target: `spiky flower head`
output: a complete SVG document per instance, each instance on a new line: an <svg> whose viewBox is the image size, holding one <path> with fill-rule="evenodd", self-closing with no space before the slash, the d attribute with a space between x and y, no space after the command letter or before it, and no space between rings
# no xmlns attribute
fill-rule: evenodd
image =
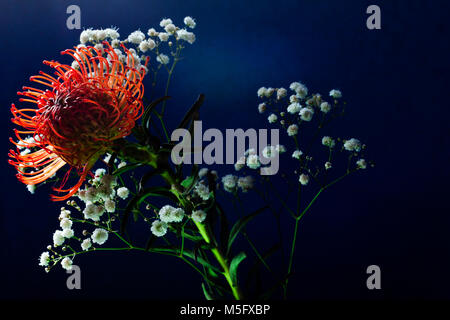
<svg viewBox="0 0 450 320"><path fill-rule="evenodd" d="M66 164L70 167L69 171L75 169L79 175L79 181L71 188L63 188L68 176L67 173L60 187L53 190L64 194L59 196L52 195L52 199L56 201L64 200L75 194L99 157L112 148L114 141L129 135L137 119L142 115L143 109L142 98L144 89L142 83L145 73L143 66L138 70L131 52L122 45L122 49L126 54L126 61L120 60L116 50L105 40L102 51L90 46L65 50L61 54L70 55L76 62L76 68L54 61L44 61L45 64L55 69L54 76L41 72L40 75L32 76L30 80L48 87L46 90L24 87L18 94L25 97L19 101L33 103L32 107L18 108L12 103L11 111L13 115L12 122L22 128L15 131L16 140L10 140L18 146L16 150L11 150L9 163L16 167L18 180L28 185L35 185L44 181L53 175ZM20 154L19 147L34 150L27 154ZM24 135L31 135L33 139L25 139Z"/></svg>

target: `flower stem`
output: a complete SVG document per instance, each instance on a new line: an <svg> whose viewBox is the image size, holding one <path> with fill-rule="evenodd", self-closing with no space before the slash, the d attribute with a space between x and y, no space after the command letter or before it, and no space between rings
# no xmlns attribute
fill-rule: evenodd
<svg viewBox="0 0 450 320"><path fill-rule="evenodd" d="M230 271L229 266L225 257L221 251L218 247L214 245L211 249L211 251L222 268L223 270L223 275L227 281L232 291L233 296L237 300L242 300L242 295L238 286L238 284L233 282ZM204 240L209 244L213 244L209 235L205 227L202 223L195 222L198 229Z"/></svg>

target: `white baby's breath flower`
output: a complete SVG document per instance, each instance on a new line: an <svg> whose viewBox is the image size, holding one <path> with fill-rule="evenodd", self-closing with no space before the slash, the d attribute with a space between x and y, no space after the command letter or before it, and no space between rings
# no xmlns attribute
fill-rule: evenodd
<svg viewBox="0 0 450 320"><path fill-rule="evenodd" d="M74 69L79 70L80 66L79 68L79 64L75 59L73 62L72 60L71 67Z"/></svg>
<svg viewBox="0 0 450 320"><path fill-rule="evenodd" d="M201 223L206 219L206 213L202 210L195 210L197 211L193 211L191 215L192 220L196 222Z"/></svg>
<svg viewBox="0 0 450 320"><path fill-rule="evenodd" d="M171 213L171 222L173 222L177 223L182 221L184 217L185 213L183 209L181 208L175 208Z"/></svg>
<svg viewBox="0 0 450 320"><path fill-rule="evenodd" d="M260 167L260 163L258 155L254 154L247 156L247 163L246 163L249 168L254 169L258 169Z"/></svg>
<svg viewBox="0 0 450 320"><path fill-rule="evenodd" d="M245 167L246 161L246 157L244 156L242 157L240 157L237 161L234 166L236 171L238 171Z"/></svg>
<svg viewBox="0 0 450 320"><path fill-rule="evenodd" d="M354 151L359 152L361 149L361 143L358 139L352 138L344 142L344 148L348 151Z"/></svg>
<svg viewBox="0 0 450 320"><path fill-rule="evenodd" d="M59 246L63 244L65 240L65 237L63 235L61 230L56 230L53 235L53 240L54 246Z"/></svg>
<svg viewBox="0 0 450 320"><path fill-rule="evenodd" d="M314 114L314 110L312 108L306 107L300 110L299 114L302 120L307 121L311 121L312 118Z"/></svg>
<svg viewBox="0 0 450 320"><path fill-rule="evenodd" d="M259 113L264 113L267 107L266 103L261 103L258 105L258 109Z"/></svg>
<svg viewBox="0 0 450 320"><path fill-rule="evenodd" d="M340 90L334 89L330 91L329 95L334 98L337 99L342 97L342 94Z"/></svg>
<svg viewBox="0 0 450 320"><path fill-rule="evenodd" d="M113 175L108 174L104 174L106 175L102 176L100 181L102 185L104 185L108 187L113 187L117 186L117 177Z"/></svg>
<svg viewBox="0 0 450 320"><path fill-rule="evenodd" d="M159 54L156 59L158 62L165 65L169 63L170 59L167 55L163 54Z"/></svg>
<svg viewBox="0 0 450 320"><path fill-rule="evenodd" d="M86 191L85 189L82 189L78 190L78 191L76 195L81 201L85 202L86 200Z"/></svg>
<svg viewBox="0 0 450 320"><path fill-rule="evenodd" d="M309 176L305 174L301 174L299 178L299 182L303 185L307 185L309 182Z"/></svg>
<svg viewBox="0 0 450 320"><path fill-rule="evenodd" d="M84 218L86 219L90 219L94 221L99 221L105 210L104 209L101 205L96 205L90 202L89 201L86 205L85 209L83 210Z"/></svg>
<svg viewBox="0 0 450 320"><path fill-rule="evenodd" d="M269 86L265 92L265 97L267 98L271 97L274 93L275 92L275 88L270 87Z"/></svg>
<svg viewBox="0 0 450 320"><path fill-rule="evenodd" d="M60 221L60 227L63 229L69 229L71 228L73 223L72 222L70 219L66 218L65 218Z"/></svg>
<svg viewBox="0 0 450 320"><path fill-rule="evenodd" d="M292 103L288 106L287 111L292 114L294 114L299 113L301 109L301 105L299 103L295 102L293 103Z"/></svg>
<svg viewBox="0 0 450 320"><path fill-rule="evenodd" d="M36 189L36 185L27 185L27 190L32 194L34 194Z"/></svg>
<svg viewBox="0 0 450 320"><path fill-rule="evenodd" d="M95 173L95 177L99 177L99 178L104 176L106 174L106 170L104 168L100 168L96 170Z"/></svg>
<svg viewBox="0 0 450 320"><path fill-rule="evenodd" d="M287 129L287 132L289 136L295 136L298 132L298 126L295 124L290 125Z"/></svg>
<svg viewBox="0 0 450 320"><path fill-rule="evenodd" d="M175 209L175 208L169 205L164 205L159 211L159 217L161 220L162 221L168 223L168 222L172 222L172 213Z"/></svg>
<svg viewBox="0 0 450 320"><path fill-rule="evenodd" d="M80 35L80 42L81 44L85 44L85 43L89 42L93 34L93 30L91 28L89 29L83 30Z"/></svg>
<svg viewBox="0 0 450 320"><path fill-rule="evenodd" d="M115 201L111 199L107 199L104 204L105 208L106 211L110 213L116 212L115 211L116 207L115 206Z"/></svg>
<svg viewBox="0 0 450 320"><path fill-rule="evenodd" d="M296 92L297 96L302 99L306 97L308 93L308 91L307 87L299 82L294 82L290 84L290 89Z"/></svg>
<svg viewBox="0 0 450 320"><path fill-rule="evenodd" d="M169 18L165 18L160 21L160 26L163 28L167 26L168 25L173 23L171 19Z"/></svg>
<svg viewBox="0 0 450 320"><path fill-rule="evenodd" d="M325 147L326 146L330 148L333 148L335 145L335 140L332 138L328 136L324 136L322 139L322 143Z"/></svg>
<svg viewBox="0 0 450 320"><path fill-rule="evenodd" d="M128 188L124 187L121 187L117 189L117 196L123 199L125 199L129 196L129 192Z"/></svg>
<svg viewBox="0 0 450 320"><path fill-rule="evenodd" d="M167 232L167 227L168 229L167 223L164 222L159 220L155 220L152 224L151 229L151 231L155 236L160 237L164 236Z"/></svg>
<svg viewBox="0 0 450 320"><path fill-rule="evenodd" d="M62 259L61 264L62 268L66 270L71 270L72 268L72 264L73 264L72 260L68 257L64 257L66 258Z"/></svg>
<svg viewBox="0 0 450 320"><path fill-rule="evenodd" d="M276 145L275 148L276 152L278 152L280 154L284 153L285 151L286 153L286 149L284 145Z"/></svg>
<svg viewBox="0 0 450 320"><path fill-rule="evenodd" d="M301 155L303 154L302 151L298 150L295 150L292 155L292 157L296 159L300 159Z"/></svg>
<svg viewBox="0 0 450 320"><path fill-rule="evenodd" d="M279 88L277 91L277 99L279 100L287 96L287 90L284 88Z"/></svg>
<svg viewBox="0 0 450 320"><path fill-rule="evenodd" d="M268 119L269 123L273 123L277 121L278 117L276 115L272 113L273 114L269 115Z"/></svg>
<svg viewBox="0 0 450 320"><path fill-rule="evenodd" d="M366 169L367 167L367 163L365 159L361 158L362 159L359 159L356 163L358 169Z"/></svg>
<svg viewBox="0 0 450 320"><path fill-rule="evenodd" d="M111 44L112 48L119 48L120 44L120 40L116 39L115 39L111 41Z"/></svg>
<svg viewBox="0 0 450 320"><path fill-rule="evenodd" d="M108 28L104 30L106 34L109 38L114 40L119 38L120 36L120 35L117 30L117 29L112 28Z"/></svg>
<svg viewBox="0 0 450 320"><path fill-rule="evenodd" d="M184 29L180 29L182 30L178 30L177 33L176 32L178 38L187 42L191 44L193 44L194 43L196 39L195 34Z"/></svg>
<svg viewBox="0 0 450 320"><path fill-rule="evenodd" d="M131 43L140 45L139 44L145 39L145 34L139 30L133 32L128 36L127 40Z"/></svg>
<svg viewBox="0 0 450 320"><path fill-rule="evenodd" d="M154 49L156 46L156 44L154 40L150 39L142 41L139 45L139 49L143 52L147 52L146 51Z"/></svg>
<svg viewBox="0 0 450 320"><path fill-rule="evenodd" d="M195 20L191 17L190 16L186 16L184 19L184 24L190 28L192 29L195 28L196 24Z"/></svg>
<svg viewBox="0 0 450 320"><path fill-rule="evenodd" d="M127 162L123 161L121 161L117 166L118 170L119 169L127 165Z"/></svg>
<svg viewBox="0 0 450 320"><path fill-rule="evenodd" d="M103 50L104 50L103 44L99 43L95 45L94 48L98 50L101 54L103 54Z"/></svg>
<svg viewBox="0 0 450 320"><path fill-rule="evenodd" d="M262 153L263 157L268 158L272 158L276 156L277 152L275 146L267 145L269 146L264 147L262 151Z"/></svg>
<svg viewBox="0 0 450 320"><path fill-rule="evenodd" d="M61 214L60 212L59 219L61 220L65 219L69 219L70 218L70 214L71 214L70 210L65 209L65 207L62 207L61 210Z"/></svg>
<svg viewBox="0 0 450 320"><path fill-rule="evenodd" d="M222 179L222 183L225 190L225 191L230 192L234 192L236 188L238 177L230 174L225 176Z"/></svg>
<svg viewBox="0 0 450 320"><path fill-rule="evenodd" d="M96 243L100 245L104 244L107 241L108 237L108 231L102 228L96 228L91 236L92 240L92 242Z"/></svg>
<svg viewBox="0 0 450 320"><path fill-rule="evenodd" d="M325 169L328 170L332 168L332 163L330 162L326 162L324 165Z"/></svg>
<svg viewBox="0 0 450 320"><path fill-rule="evenodd" d="M153 37L158 36L159 33L153 28L150 28L147 33L150 37Z"/></svg>
<svg viewBox="0 0 450 320"><path fill-rule="evenodd" d="M198 182L194 188L194 191L201 199L206 201L207 200L210 198L210 191L208 186L201 182Z"/></svg>
<svg viewBox="0 0 450 320"><path fill-rule="evenodd" d="M320 110L324 113L328 113L331 109L331 105L327 102L322 102L320 105Z"/></svg>
<svg viewBox="0 0 450 320"><path fill-rule="evenodd" d="M92 245L91 238L88 238L84 239L81 243L81 249L84 251L89 250L89 249Z"/></svg>
<svg viewBox="0 0 450 320"><path fill-rule="evenodd" d="M62 231L62 235L66 238L72 238L74 235L74 231L71 229L63 229Z"/></svg>
<svg viewBox="0 0 450 320"><path fill-rule="evenodd" d="M48 266L48 265L50 261L50 256L49 252L45 251L47 252L44 252L40 255L39 260L39 266Z"/></svg>
<svg viewBox="0 0 450 320"><path fill-rule="evenodd" d="M301 83L297 82L292 82L289 87L292 91L296 91L298 87L299 88L301 85Z"/></svg>
<svg viewBox="0 0 450 320"><path fill-rule="evenodd" d="M174 33L176 30L176 26L172 23L167 24L164 28L164 30L168 33Z"/></svg>
<svg viewBox="0 0 450 320"><path fill-rule="evenodd" d="M159 37L160 41L164 42L168 41L168 40L170 36L170 35L171 34L162 32L158 34L158 39Z"/></svg>
<svg viewBox="0 0 450 320"><path fill-rule="evenodd" d="M289 98L290 103L295 103L300 101L299 97L296 95L291 95Z"/></svg>
<svg viewBox="0 0 450 320"><path fill-rule="evenodd" d="M266 87L263 87L259 88L257 92L257 96L260 97L260 98L265 96L266 94L267 89Z"/></svg>
<svg viewBox="0 0 450 320"><path fill-rule="evenodd" d="M91 186L86 190L85 197L85 201L93 202L94 201L97 199L97 189L95 187Z"/></svg>

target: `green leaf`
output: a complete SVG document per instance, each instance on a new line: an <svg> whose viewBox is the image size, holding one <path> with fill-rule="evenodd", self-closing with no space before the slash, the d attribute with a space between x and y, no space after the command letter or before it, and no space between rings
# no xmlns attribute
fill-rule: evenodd
<svg viewBox="0 0 450 320"><path fill-rule="evenodd" d="M120 175L128 171L133 170L143 165L144 164L138 163L136 164L130 164L126 165L123 167L114 171L113 174L114 175Z"/></svg>
<svg viewBox="0 0 450 320"><path fill-rule="evenodd" d="M186 128L189 123L194 117L197 112L198 114L198 111L204 100L204 97L206 97L202 94L200 94L196 101L191 107L185 115L183 119L180 123L178 127L179 128Z"/></svg>
<svg viewBox="0 0 450 320"><path fill-rule="evenodd" d="M204 295L207 300L214 300L214 298L213 298L211 293L210 293L206 287L204 282L202 282L202 288Z"/></svg>
<svg viewBox="0 0 450 320"><path fill-rule="evenodd" d="M231 247L234 241L239 233L245 226L245 225L259 214L265 210L270 206L267 205L246 216L238 220L233 226L230 232L228 243L227 252L227 257L231 251Z"/></svg>
<svg viewBox="0 0 450 320"><path fill-rule="evenodd" d="M164 96L162 97L157 99L153 101L147 106L146 105L145 110L142 119L142 125L148 130L150 126L149 125L149 121L152 113L155 107L161 102L170 98L169 96Z"/></svg>
<svg viewBox="0 0 450 320"><path fill-rule="evenodd" d="M230 264L230 268L229 269L232 282L235 285L237 285L237 270L239 265L246 257L246 256L245 252L241 252L233 258Z"/></svg>
<svg viewBox="0 0 450 320"><path fill-rule="evenodd" d="M188 177L181 182L181 185L186 189L187 189L194 183L195 179L195 177L194 176L190 176Z"/></svg>

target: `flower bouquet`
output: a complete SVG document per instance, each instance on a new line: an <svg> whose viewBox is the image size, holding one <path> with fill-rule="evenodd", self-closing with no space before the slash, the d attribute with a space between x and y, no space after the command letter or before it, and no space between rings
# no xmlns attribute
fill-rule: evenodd
<svg viewBox="0 0 450 320"><path fill-rule="evenodd" d="M278 294L287 299L289 278L294 274L294 260L299 223L322 193L345 177L374 165L364 158L366 146L354 138L348 139L323 135L332 122L343 115L346 107L339 90L331 90L328 97L309 93L307 87L299 82L292 82L287 89L280 87L263 87L257 90L259 113L266 114L270 129L271 143L267 142L267 129L242 131L235 130L233 137L241 141L236 153L233 146L226 148L227 163L233 163L235 172L224 174L199 165L195 158L207 158L206 164L223 164L223 154L219 151L220 131L199 132L200 110L205 97L201 93L175 128L169 128L165 121L170 100L170 82L184 49L195 42L195 19L186 16L183 27L176 26L171 19L163 19L157 29L152 28L145 34L138 29L122 41L117 29L85 29L80 36L80 44L61 53L71 60L66 64L51 60L43 63L53 69L53 73L41 73L30 78L39 88L24 86L19 101L29 106L12 105L13 123L18 127L11 141L16 147L9 152L10 162L17 170L17 177L33 194L39 186L52 183L52 200L65 203L59 215L59 229L54 232L52 242L40 256L39 263L48 272L58 265L70 271L79 255L101 251L138 251L171 256L182 261L200 275L202 281L199 287L206 299L239 299L249 298L268 299ZM260 250L247 228L266 212L275 220L274 228L279 236L271 248ZM251 276L258 267L272 274L272 284L251 286ZM277 274L269 264L269 257L278 251L283 251L282 274ZM288 245L284 245L280 222L283 217L289 219L292 227ZM260 199L257 208L248 208L245 202L251 191ZM248 277L241 276L239 266L254 258ZM289 173L278 173L278 161L286 161ZM211 141L214 136L215 143L202 150L202 139ZM165 90L159 93L155 84L165 82ZM286 136L286 144L279 144L279 132ZM132 221L141 228L129 228ZM234 205L230 211L224 203Z"/></svg>

